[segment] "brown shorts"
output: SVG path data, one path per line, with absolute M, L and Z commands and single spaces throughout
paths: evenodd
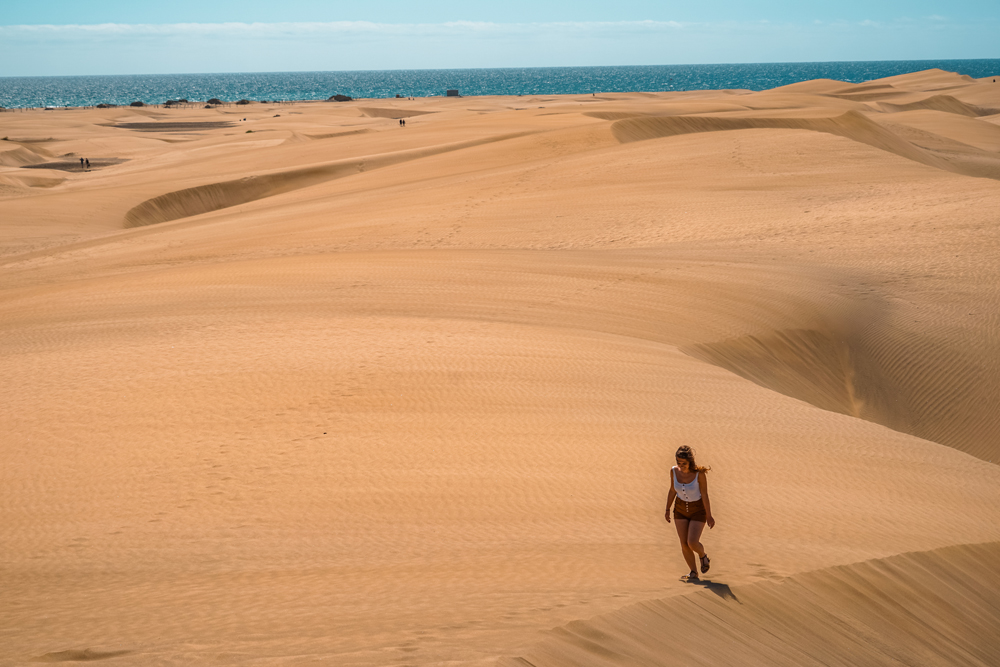
M 688 502 L 683 501 L 679 497 L 675 500 L 674 507 L 674 513 L 673 515 L 675 520 L 683 520 L 705 522 L 707 521 L 707 516 L 703 501 L 700 499 L 696 501 Z

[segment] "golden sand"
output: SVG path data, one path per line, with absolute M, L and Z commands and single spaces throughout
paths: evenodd
M 0 113 L 0 406 L 0 526 L 0 664 L 107 659 L 109 665 L 747 665 L 996 665 L 1000 648 L 1000 84 L 935 70 L 861 84 L 816 80 L 774 90 L 359 101 L 208 109 L 109 109 Z M 714 565 L 700 585 L 688 584 L 674 529 L 662 519 L 674 449 L 690 443 L 711 472 L 715 527 L 702 538 Z

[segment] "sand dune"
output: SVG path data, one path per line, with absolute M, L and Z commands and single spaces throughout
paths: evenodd
M 922 91 L 935 91 L 945 89 L 955 89 L 964 88 L 976 83 L 976 79 L 969 76 L 935 68 L 919 72 L 914 72 L 873 80 L 870 84 L 886 84 L 907 90 Z
M 951 96 L 943 95 L 934 95 L 921 100 L 907 103 L 897 104 L 886 102 L 880 102 L 880 107 L 885 111 L 892 113 L 903 111 L 922 110 L 932 110 L 972 117 L 977 117 L 991 115 L 998 112 L 994 109 L 983 109 L 963 102 Z
M 1000 541 L 1000 294 L 996 123 L 967 111 L 1000 108 L 1000 86 L 933 70 L 864 84 L 817 80 L 765 92 L 709 91 L 258 105 L 248 109 L 96 110 L 0 114 L 0 136 L 50 138 L 44 142 L 5 142 L 0 175 L 0 352 L 4 368 L 0 515 L 6 531 L 0 569 L 0 663 L 106 661 L 110 664 L 565 665 L 642 664 L 995 664 L 997 545 Z M 671 453 L 685 442 L 710 466 L 717 526 L 703 538 L 713 559 L 710 586 L 686 585 L 676 536 L 662 518 Z M 23 169 L 87 156 L 122 160 L 91 172 Z M 149 132 L 125 123 L 154 123 L 184 131 Z M 400 110 L 420 117 L 404 129 L 392 120 Z M 890 108 L 935 99 L 934 107 Z
M 983 458 L 1000 459 L 1000 452 L 995 445 L 1000 434 L 996 420 L 981 411 L 982 406 L 993 404 L 998 387 L 993 377 L 993 366 L 925 336 L 904 335 L 879 325 L 877 314 L 863 322 L 844 323 L 829 330 L 782 330 L 766 337 L 748 336 L 723 341 L 695 345 L 685 349 L 692 355 L 718 365 L 759 384 L 825 409 L 883 424 L 894 429 L 946 444 Z
M 358 107 L 358 110 L 365 116 L 376 118 L 382 118 L 395 119 L 415 117 L 435 112 L 415 109 L 385 108 L 374 107 Z
M 305 135 L 310 139 L 318 140 L 321 139 L 328 139 L 338 137 L 371 132 L 373 130 L 367 129 L 360 129 L 356 130 L 349 130 L 338 132 L 326 133 L 311 135 Z
M 7 167 L 18 167 L 45 162 L 47 158 L 44 152 L 24 146 L 14 144 L 10 147 L 0 147 L 0 166 Z
M 644 113 L 636 109 L 617 111 L 588 111 L 584 113 L 585 116 L 612 121 L 639 116 L 649 115 L 668 116 L 738 111 L 744 111 L 749 107 L 741 105 L 712 102 L 672 102 L 668 105 L 664 105 L 661 109 L 650 110 Z
M 792 116 L 772 117 L 751 116 L 738 118 L 693 116 L 624 118 L 613 123 L 612 132 L 622 143 L 693 133 L 758 128 L 800 129 L 828 133 L 858 141 L 927 165 L 968 175 L 1000 179 L 1000 159 L 994 154 L 945 141 L 943 146 L 934 146 L 939 150 L 943 149 L 966 154 L 964 158 L 946 158 L 909 141 L 858 112 L 849 111 L 836 117 L 796 117 Z
M 501 661 L 503 667 L 562 665 L 672 665 L 680 663 L 763 665 L 993 665 L 1000 661 L 1000 646 L 997 642 L 998 610 L 1000 606 L 1000 544 L 990 543 L 913 553 L 797 575 L 778 583 L 761 583 L 734 588 L 708 582 L 702 585 L 706 591 L 678 598 L 641 603 L 604 617 L 573 623 L 552 633 L 553 637 L 523 658 Z M 723 632 L 727 641 L 717 641 Z
M 825 132 L 865 143 L 923 163 L 935 162 L 920 150 L 886 131 L 859 113 L 850 111 L 834 117 L 717 117 L 685 116 L 669 118 L 624 119 L 615 123 L 611 130 L 622 143 L 633 141 L 673 136 L 687 133 L 762 128 L 799 129 Z
M 899 125 L 920 130 L 924 133 L 917 137 L 912 135 L 911 141 L 922 142 L 921 145 L 931 145 L 936 141 L 944 147 L 939 138 L 943 137 L 990 153 L 1000 153 L 1000 129 L 982 118 L 963 121 L 948 113 L 929 110 L 897 112 L 881 122 L 895 124 L 894 132 L 907 137 L 907 133 L 900 131 Z
M 829 92 L 836 95 L 847 95 L 861 93 L 884 92 L 898 91 L 898 89 L 887 83 L 862 83 L 864 84 L 852 85 L 842 88 L 838 88 Z
M 166 194 L 144 202 L 125 213 L 126 227 L 135 227 L 183 218 L 234 206 L 270 196 L 306 187 L 318 183 L 437 154 L 522 136 L 515 134 L 426 148 L 370 156 L 360 159 L 350 159 L 283 172 L 246 177 L 240 180 L 205 185 Z
M 837 80 L 829 79 L 816 79 L 807 81 L 798 82 L 775 88 L 768 92 L 776 92 L 802 94 L 821 94 L 819 95 L 834 93 L 845 89 L 849 91 L 858 88 L 857 85 Z M 875 86 L 880 87 L 887 84 L 876 84 L 866 83 L 861 86 L 869 88 Z
M 36 174 L 25 173 L 21 174 L 5 174 L 0 177 L 0 183 L 11 186 L 29 188 L 51 188 L 61 184 L 65 181 L 65 178 L 58 176 L 58 172 L 50 172 L 44 175 Z

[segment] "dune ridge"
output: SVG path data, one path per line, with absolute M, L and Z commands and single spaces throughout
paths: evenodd
M 307 139 L 318 140 L 369 133 L 373 131 L 368 128 L 363 128 L 361 129 L 340 131 L 336 132 L 304 135 Z
M 106 651 L 94 650 L 89 649 L 77 650 L 73 649 L 48 653 L 30 659 L 30 662 L 70 662 L 93 661 L 104 660 L 127 655 L 132 652 L 127 650 L 113 651 Z
M 912 144 L 859 112 L 851 110 L 838 116 L 813 118 L 777 117 L 753 117 L 653 116 L 626 118 L 612 122 L 612 131 L 617 139 L 623 143 L 695 133 L 759 128 L 808 130 L 827 133 L 857 141 L 929 166 L 966 175 L 1000 179 L 1000 158 L 982 151 L 979 160 L 949 160 Z
M 698 592 L 661 600 L 650 600 L 601 617 L 575 622 L 550 632 L 551 637 L 521 657 L 500 660 L 497 667 L 599 667 L 617 665 L 736 664 L 770 666 L 887 665 L 967 666 L 990 667 L 1000 660 L 1000 542 L 954 546 L 927 552 L 915 552 L 800 574 L 781 581 L 730 587 L 707 578 Z
M 188 188 L 149 199 L 134 207 L 125 214 L 125 228 L 134 228 L 188 217 L 231 207 L 307 187 L 323 182 L 430 156 L 524 136 L 522 132 L 476 140 L 336 161 L 323 164 Z
M 412 109 L 370 107 L 358 107 L 358 110 L 365 116 L 375 118 L 384 118 L 393 119 L 408 118 L 430 114 L 437 112 Z
M 994 444 L 1000 436 L 1000 426 L 992 415 L 998 389 L 995 364 L 928 336 L 901 332 L 897 326 L 876 321 L 867 322 L 862 328 L 792 329 L 692 345 L 680 348 L 695 357 L 712 363 L 768 388 L 831 411 L 871 421 L 902 432 L 951 446 L 985 460 L 996 460 L 999 454 Z
M 995 109 L 983 109 L 973 105 L 965 103 L 949 95 L 940 94 L 928 97 L 922 100 L 906 103 L 879 102 L 879 106 L 884 110 L 891 113 L 916 110 L 933 110 L 973 117 L 989 116 L 999 112 Z
M 38 164 L 45 162 L 48 158 L 46 152 L 37 148 L 33 149 L 20 145 L 15 144 L 12 148 L 8 148 L 0 144 L 0 166 L 9 167 L 20 167 L 26 165 Z

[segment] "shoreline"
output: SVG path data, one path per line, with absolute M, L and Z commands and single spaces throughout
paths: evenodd
M 444 96 L 447 89 L 458 89 L 468 96 L 558 94 L 590 94 L 602 90 L 606 92 L 746 89 L 758 92 L 798 82 L 827 78 L 851 83 L 936 68 L 980 78 L 1000 74 L 1000 59 L 967 59 L 963 60 L 879 61 L 854 61 L 636 66 L 558 67 L 424 70 L 383 70 L 340 72 L 312 72 L 82 76 L 68 77 L 16 77 L 0 78 L 13 91 L 23 79 L 63 80 L 71 87 L 91 79 L 110 79 L 120 83 L 142 78 L 144 87 L 128 100 L 121 100 L 120 105 L 128 104 L 148 94 L 147 81 L 161 79 L 162 93 L 153 94 L 153 98 L 178 99 L 184 97 L 279 98 L 304 101 L 322 98 L 325 90 L 342 92 L 358 99 L 386 99 L 398 94 L 417 97 Z M 79 95 L 92 104 L 74 106 L 91 106 L 108 100 L 97 100 L 89 91 L 63 95 L 63 100 L 72 101 Z M 0 90 L 0 105 L 7 106 L 14 99 L 34 99 L 33 95 L 25 92 L 17 93 L 5 104 Z M 46 105 L 32 104 L 31 108 L 65 108 L 64 103 Z M 328 81 L 318 85 L 313 81 L 317 76 Z M 288 79 L 301 80 L 289 86 Z M 27 105 L 11 105 L 10 108 L 23 108 Z M 186 80 L 185 84 L 177 85 L 177 79 Z M 251 76 L 254 83 L 242 83 Z M 502 74 L 503 80 L 492 80 Z

